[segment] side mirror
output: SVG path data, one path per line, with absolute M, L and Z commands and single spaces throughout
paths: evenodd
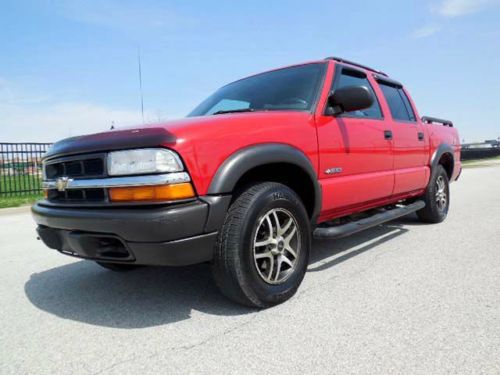
M 344 112 L 349 112 L 364 109 L 371 107 L 374 102 L 374 98 L 372 94 L 366 86 L 346 86 L 348 87 L 343 87 L 336 90 L 329 96 L 328 101 L 329 105 L 333 111 L 333 116 Z

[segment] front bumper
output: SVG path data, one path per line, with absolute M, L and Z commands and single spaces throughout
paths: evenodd
M 200 198 L 192 202 L 177 205 L 141 207 L 85 208 L 69 208 L 44 205 L 44 201 L 36 203 L 32 208 L 32 214 L 38 226 L 37 230 L 41 239 L 48 247 L 69 255 L 87 259 L 120 263 L 124 262 L 141 265 L 167 265 L 176 266 L 200 263 L 211 260 L 213 256 L 213 248 L 217 233 L 221 226 L 230 201 L 231 196 L 212 196 Z

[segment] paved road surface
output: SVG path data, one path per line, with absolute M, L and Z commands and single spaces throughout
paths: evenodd
M 217 293 L 206 265 L 177 269 L 146 268 L 126 274 L 109 272 L 92 263 L 69 258 L 47 249 L 35 239 L 34 226 L 26 210 L 3 211 L 0 215 L 0 374 L 45 373 L 75 374 L 174 373 L 255 373 L 270 374 L 293 373 L 386 374 L 500 374 L 500 166 L 467 169 L 459 182 L 452 185 L 452 207 L 447 221 L 439 225 L 422 225 L 412 216 L 343 240 L 315 243 L 310 267 L 299 293 L 289 302 L 274 308 L 258 312 L 233 305 Z

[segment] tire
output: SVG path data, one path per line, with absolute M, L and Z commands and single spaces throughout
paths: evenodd
M 445 220 L 447 216 L 449 208 L 450 198 L 449 182 L 447 173 L 442 165 L 438 165 L 432 172 L 430 181 L 423 199 L 427 205 L 416 213 L 422 222 L 429 223 L 439 223 Z
M 268 182 L 254 185 L 241 193 L 230 206 L 216 243 L 212 269 L 215 281 L 222 293 L 233 301 L 246 306 L 264 308 L 280 304 L 293 296 L 304 278 L 308 263 L 311 244 L 311 232 L 309 218 L 302 202 L 295 192 L 283 184 Z
M 96 261 L 97 264 L 102 267 L 109 270 L 117 272 L 123 272 L 130 271 L 136 269 L 142 266 L 137 265 L 129 264 L 114 263 L 111 263 Z

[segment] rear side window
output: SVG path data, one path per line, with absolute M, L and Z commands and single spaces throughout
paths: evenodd
M 335 85 L 336 89 L 349 86 L 366 86 L 370 91 L 375 99 L 371 107 L 361 110 L 345 113 L 350 117 L 356 117 L 377 119 L 381 119 L 382 115 L 380 107 L 378 102 L 377 97 L 371 85 L 366 77 L 363 72 L 353 71 L 344 68 L 341 73 L 340 77 L 338 81 Z
M 382 91 L 390 109 L 392 116 L 394 120 L 407 121 L 413 122 L 417 120 L 408 98 L 402 88 L 389 85 L 380 82 L 380 87 Z

